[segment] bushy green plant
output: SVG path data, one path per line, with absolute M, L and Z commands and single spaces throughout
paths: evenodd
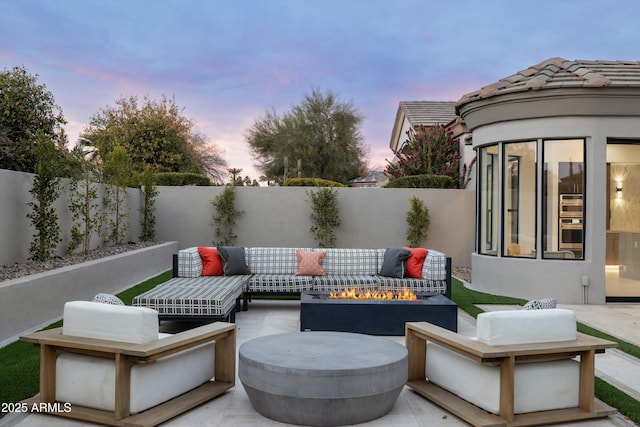
M 414 196 L 410 199 L 411 208 L 407 213 L 406 219 L 408 227 L 406 234 L 407 239 L 411 247 L 419 247 L 426 239 L 428 235 L 428 229 L 430 222 L 429 211 L 422 200 Z
M 141 210 L 142 216 L 140 240 L 143 241 L 155 241 L 155 226 L 156 222 L 155 211 L 155 199 L 158 194 L 157 188 L 155 184 L 155 175 L 151 166 L 147 165 L 141 177 L 141 189 L 143 197 Z
M 338 191 L 332 188 L 322 188 L 316 191 L 306 191 L 311 203 L 312 211 L 310 217 L 314 224 L 310 227 L 310 231 L 320 247 L 333 247 L 335 244 L 335 235 L 333 229 L 341 224 L 338 206 Z
M 156 183 L 160 186 L 185 186 L 189 185 L 200 186 L 207 186 L 211 185 L 211 180 L 206 176 L 201 174 L 193 173 L 170 172 L 156 173 Z
M 224 190 L 211 201 L 215 211 L 213 215 L 213 225 L 215 229 L 215 233 L 217 240 L 212 241 L 215 246 L 227 246 L 235 244 L 237 237 L 233 232 L 233 229 L 236 224 L 236 219 L 244 213 L 235 208 L 235 191 L 234 186 L 227 185 Z
M 399 150 L 394 150 L 395 159 L 387 165 L 385 172 L 391 179 L 424 174 L 433 175 L 443 175 L 453 178 L 454 188 L 466 188 L 471 178 L 471 171 L 476 161 L 476 157 L 468 164 L 463 164 L 460 171 L 460 162 L 462 157 L 460 153 L 460 142 L 458 138 L 454 140 L 444 124 L 432 126 L 421 125 L 410 129 L 406 132 L 407 138 Z M 444 188 L 442 187 L 424 187 L 428 188 Z
M 385 187 L 388 188 L 444 188 L 448 189 L 455 188 L 456 181 L 452 177 L 439 175 L 415 175 L 392 179 Z
M 318 178 L 289 178 L 284 181 L 284 186 L 297 186 L 320 187 L 346 187 L 346 185 L 342 183 L 334 181 Z
M 34 148 L 36 162 L 35 169 L 36 173 L 30 193 L 34 199 L 27 204 L 32 209 L 27 215 L 35 229 L 29 249 L 29 259 L 44 261 L 55 255 L 58 244 L 61 240 L 57 213 L 53 205 L 60 195 L 60 182 L 58 166 L 58 153 L 54 143 L 46 138 L 44 134 L 40 133 Z

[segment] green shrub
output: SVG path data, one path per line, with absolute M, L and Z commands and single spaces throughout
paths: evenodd
M 215 229 L 215 234 L 218 240 L 214 240 L 213 243 L 216 246 L 230 246 L 235 244 L 237 236 L 232 230 L 236 224 L 236 219 L 244 213 L 235 208 L 235 186 L 227 185 L 222 192 L 215 197 L 211 202 L 215 210 L 212 223 Z
M 197 186 L 210 186 L 212 181 L 206 176 L 201 174 L 191 173 L 163 172 L 165 173 L 156 173 L 156 182 L 158 186 L 186 186 L 190 185 Z
M 397 178 L 390 181 L 385 187 L 388 188 L 437 188 L 450 189 L 455 188 L 456 181 L 452 177 L 441 175 L 428 175 L 416 175 Z
M 407 239 L 411 247 L 419 247 L 421 243 L 426 240 L 430 223 L 429 211 L 427 207 L 425 206 L 423 201 L 414 196 L 410 199 L 411 209 L 407 212 L 406 219 L 408 227 L 406 234 Z
M 285 181 L 284 186 L 290 186 L 313 187 L 347 187 L 344 184 L 334 181 L 318 178 L 289 178 Z
M 335 235 L 333 229 L 341 224 L 338 205 L 338 191 L 332 188 L 323 188 L 316 191 L 307 191 L 312 210 L 310 217 L 313 223 L 310 230 L 314 238 L 318 243 L 320 247 L 331 247 L 335 246 Z

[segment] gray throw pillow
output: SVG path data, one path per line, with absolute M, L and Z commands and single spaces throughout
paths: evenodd
M 396 278 L 403 278 L 405 273 L 405 264 L 411 253 L 409 250 L 400 248 L 387 248 L 385 252 L 383 263 L 379 275 Z
M 221 256 L 223 263 L 223 271 L 225 276 L 238 275 L 244 275 L 251 274 L 250 270 L 246 263 L 245 256 L 245 252 L 243 247 L 238 247 L 220 246 L 217 247 L 219 255 Z

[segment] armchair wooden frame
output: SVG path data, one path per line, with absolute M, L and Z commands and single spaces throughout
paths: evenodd
M 156 425 L 187 411 L 223 393 L 235 385 L 236 369 L 236 325 L 224 322 L 215 322 L 148 343 L 137 344 L 69 336 L 62 335 L 62 328 L 51 329 L 22 336 L 21 340 L 40 346 L 40 386 L 39 403 L 52 404 L 56 402 L 56 352 L 71 352 L 112 359 L 115 363 L 115 408 L 113 412 L 72 405 L 70 412 L 55 411 L 56 408 L 61 409 L 64 405 L 45 405 L 52 408 L 51 414 L 97 423 L 116 426 L 151 426 Z M 140 363 L 152 363 L 161 358 L 209 342 L 215 342 L 215 356 L 214 365 L 215 379 L 161 404 L 134 415 L 130 415 L 130 375 L 132 365 Z
M 411 322 L 406 324 L 406 346 L 408 350 L 408 386 L 418 393 L 474 426 L 521 426 L 540 425 L 605 417 L 618 411 L 594 398 L 594 386 L 595 353 L 604 353 L 605 349 L 617 347 L 617 343 L 578 333 L 576 341 L 491 346 L 425 322 Z M 518 414 L 514 414 L 514 377 L 516 364 L 521 361 L 541 361 L 562 358 L 572 358 L 579 355 L 580 363 L 580 386 L 578 407 L 573 408 Z M 500 406 L 499 415 L 492 414 L 466 401 L 452 393 L 426 380 L 426 363 L 428 355 L 428 342 L 432 342 L 482 364 L 500 366 Z

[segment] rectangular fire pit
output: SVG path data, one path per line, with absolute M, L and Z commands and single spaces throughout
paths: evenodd
M 329 299 L 329 292 L 309 291 L 302 291 L 301 296 L 300 331 L 331 331 L 360 333 L 372 335 L 381 335 L 396 336 L 405 335 L 405 322 L 425 321 L 443 327 L 457 333 L 457 305 L 441 294 L 416 293 L 417 300 L 379 300 L 357 299 Z

